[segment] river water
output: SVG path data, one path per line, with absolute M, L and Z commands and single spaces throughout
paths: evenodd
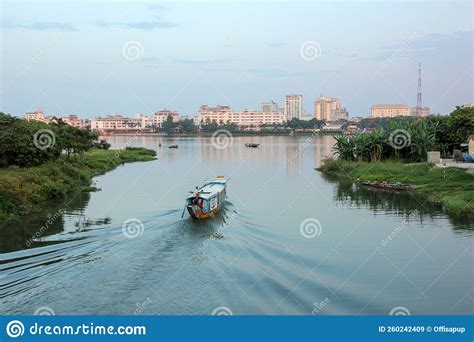
M 330 155 L 333 138 L 328 136 L 234 137 L 231 146 L 217 149 L 211 138 L 107 137 L 114 149 L 128 145 L 157 149 L 158 159 L 150 162 L 127 164 L 93 180 L 101 191 L 74 196 L 63 203 L 49 203 L 43 213 L 26 217 L 19 222 L 4 222 L 0 231 L 0 309 L 2 314 L 32 314 L 40 308 L 60 314 L 136 314 L 140 315 L 232 313 L 236 315 L 261 314 L 337 315 L 348 314 L 384 314 L 409 312 L 413 314 L 474 314 L 473 244 L 474 226 L 460 219 L 452 220 L 445 216 L 440 207 L 419 196 L 366 189 L 350 182 L 325 177 L 314 169 L 326 155 Z M 212 219 L 194 222 L 187 213 L 181 218 L 185 196 L 206 178 L 218 175 L 229 177 L 225 210 Z M 244 147 L 245 142 L 261 143 L 258 149 Z M 169 144 L 179 144 L 179 149 L 168 149 Z

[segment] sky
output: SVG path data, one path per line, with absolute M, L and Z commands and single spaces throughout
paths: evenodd
M 368 116 L 372 104 L 391 103 L 416 104 L 418 63 L 422 64 L 422 82 L 423 104 L 430 107 L 432 113 L 449 114 L 457 104 L 473 103 L 473 2 L 445 1 L 369 1 L 293 2 L 275 1 L 146 2 L 128 1 L 31 1 L 5 1 L 1 3 L 0 26 L 2 51 L 0 64 L 1 70 L 0 111 L 16 115 L 42 108 L 47 115 L 77 114 L 84 118 L 116 114 L 131 116 L 141 113 L 148 115 L 165 108 L 179 111 L 181 115 L 196 115 L 201 105 L 230 105 L 234 110 L 259 109 L 261 102 L 273 100 L 283 107 L 284 96 L 288 94 L 303 94 L 304 109 L 309 115 L 313 115 L 313 102 L 320 95 L 338 97 L 351 116 Z

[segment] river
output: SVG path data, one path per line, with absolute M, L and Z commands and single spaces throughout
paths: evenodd
M 427 202 L 425 198 L 411 194 L 376 191 L 352 183 L 326 177 L 314 169 L 331 150 L 333 138 L 329 136 L 298 136 L 234 137 L 231 146 L 214 145 L 211 138 L 126 137 L 107 137 L 113 148 L 131 145 L 157 149 L 158 159 L 150 162 L 126 164 L 93 180 L 100 191 L 75 196 L 62 203 L 50 203 L 44 211 L 3 227 L 0 253 L 0 309 L 2 314 L 32 314 L 40 309 L 60 314 L 135 314 L 139 315 L 232 313 L 236 315 L 262 314 L 335 315 L 352 314 L 356 315 L 400 313 L 423 314 L 474 314 L 473 244 L 474 227 L 467 222 L 449 219 L 438 205 Z M 229 177 L 225 210 L 209 220 L 193 221 L 187 213 L 181 218 L 185 196 L 205 179 L 219 175 Z M 244 147 L 245 142 L 261 143 L 258 149 Z M 167 149 L 170 144 L 179 144 L 179 149 Z

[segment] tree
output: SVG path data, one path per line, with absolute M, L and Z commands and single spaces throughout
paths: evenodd
M 61 152 L 61 148 L 57 142 L 57 133 L 54 127 L 45 123 L 38 121 L 28 121 L 14 117 L 0 112 L 0 165 L 4 166 L 13 165 L 25 166 L 38 165 L 52 159 L 58 158 Z
M 466 143 L 470 134 L 474 134 L 474 107 L 466 108 L 457 106 L 455 110 L 451 113 L 447 121 L 447 132 L 449 140 L 454 143 Z
M 172 115 L 168 115 L 167 119 L 166 120 L 163 124 L 163 129 L 166 133 L 170 134 L 169 133 L 173 132 L 174 126 L 173 118 Z

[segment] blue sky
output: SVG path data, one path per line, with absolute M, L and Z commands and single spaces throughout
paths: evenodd
M 423 64 L 423 104 L 431 107 L 431 112 L 448 114 L 456 105 L 473 102 L 472 28 L 473 8 L 470 2 L 397 1 L 383 2 L 334 1 L 330 2 L 250 2 L 212 1 L 160 2 L 94 1 L 72 2 L 59 1 L 45 2 L 2 1 L 1 30 L 2 55 L 1 64 L 1 111 L 17 115 L 42 107 L 49 114 L 78 114 L 85 117 L 118 113 L 131 116 L 137 113 L 150 114 L 163 108 L 175 109 L 184 115 L 196 115 L 201 104 L 227 104 L 238 110 L 258 107 L 261 101 L 275 100 L 282 107 L 284 94 L 304 94 L 304 110 L 312 115 L 314 99 L 321 94 L 339 97 L 351 116 L 368 116 L 371 105 L 377 103 L 416 103 L 418 62 Z M 301 48 L 305 44 L 315 48 L 316 58 L 305 58 Z

